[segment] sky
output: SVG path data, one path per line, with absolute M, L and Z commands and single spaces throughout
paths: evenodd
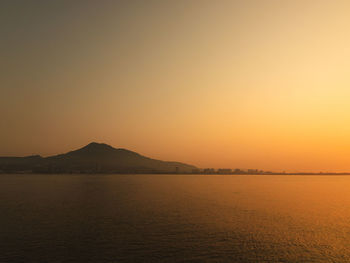
M 3 0 L 0 4 L 0 156 L 51 155 L 79 148 L 93 141 L 106 143 L 118 148 L 126 148 L 153 158 L 186 162 L 200 167 L 260 169 L 278 171 L 350 171 L 350 33 L 350 1 L 328 0 L 276 0 L 208 1 L 204 0 L 148 1 L 57 1 Z

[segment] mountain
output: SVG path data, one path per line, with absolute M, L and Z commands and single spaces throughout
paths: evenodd
M 188 173 L 197 167 L 190 165 L 177 162 L 168 162 L 154 159 L 143 156 L 135 152 L 124 149 L 117 149 L 106 144 L 93 142 L 80 149 L 57 155 L 44 158 L 40 156 L 18 157 L 0 157 L 0 171 L 7 172 L 29 172 L 29 171 L 41 173 Z

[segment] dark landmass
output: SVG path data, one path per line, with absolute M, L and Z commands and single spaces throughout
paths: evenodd
M 122 173 L 147 174 L 151 173 L 158 174 L 197 174 L 242 175 L 246 174 L 253 175 L 350 175 L 350 173 L 345 172 L 339 173 L 324 172 L 316 173 L 309 173 L 303 172 L 295 173 L 266 171 L 255 169 L 217 169 L 211 168 L 201 169 L 188 164 L 177 162 L 170 162 L 153 159 L 141 155 L 135 152 L 124 149 L 116 149 L 106 144 L 93 142 L 80 149 L 63 154 L 47 157 L 42 157 L 38 155 L 23 157 L 0 157 L 0 173 L 94 173 Z
M 135 152 L 124 149 L 117 149 L 105 144 L 95 143 L 91 143 L 80 149 L 63 154 L 47 157 L 42 157 L 38 155 L 25 157 L 0 157 L 0 172 L 5 173 L 190 173 L 197 167 L 179 162 L 167 162 L 149 158 L 141 155 Z

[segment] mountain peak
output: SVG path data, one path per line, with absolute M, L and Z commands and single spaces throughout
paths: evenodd
M 109 150 L 114 149 L 114 150 L 116 149 L 111 146 L 107 144 L 103 143 L 92 142 L 90 143 L 84 147 L 80 149 L 100 150 Z
M 87 145 L 79 149 L 72 151 L 69 152 L 65 154 L 57 155 L 60 156 L 74 156 L 79 158 L 81 157 L 85 157 L 89 156 L 90 158 L 94 158 L 94 157 L 98 158 L 102 158 L 106 156 L 107 155 L 115 154 L 119 150 L 111 146 L 103 143 L 92 142 Z

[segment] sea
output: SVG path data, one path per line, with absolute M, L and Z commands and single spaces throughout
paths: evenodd
M 72 175 L 1 174 L 0 179 L 0 262 L 268 262 L 350 262 L 350 176 L 244 175 L 105 175 L 98 174 Z

